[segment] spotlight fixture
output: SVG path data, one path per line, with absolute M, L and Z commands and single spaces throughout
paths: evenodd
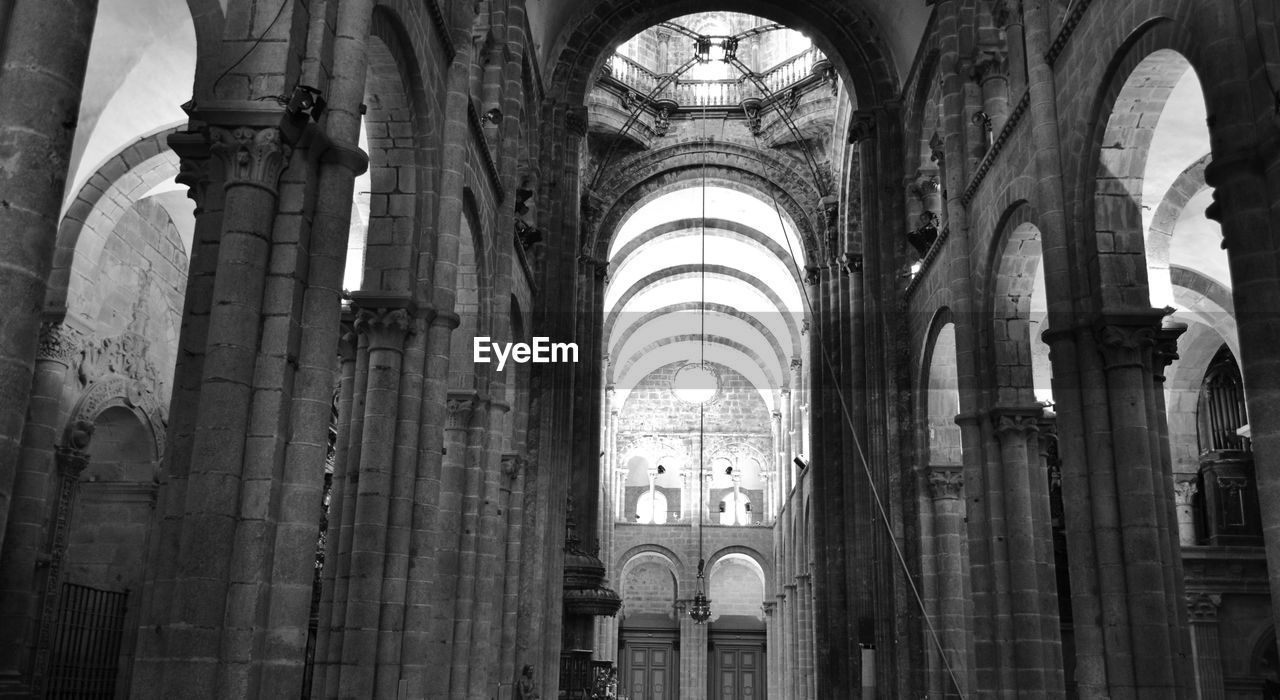
M 659 464 L 657 468 L 657 473 L 661 475 L 661 474 L 665 474 L 665 468 L 663 465 Z
M 501 110 L 495 107 L 490 109 L 483 114 L 483 120 L 496 125 L 502 120 L 503 114 Z
M 793 458 L 793 462 L 799 469 L 803 469 L 807 468 L 809 464 L 807 460 L 805 459 L 803 453 Z
M 732 466 L 728 466 L 730 467 L 726 467 L 725 472 L 726 475 L 732 475 L 734 470 Z

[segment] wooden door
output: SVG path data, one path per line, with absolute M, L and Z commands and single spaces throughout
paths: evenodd
M 759 645 L 736 645 L 716 644 L 712 652 L 713 662 L 712 676 L 713 682 L 713 700 L 762 700 L 765 696 L 763 653 Z
M 630 700 L 675 700 L 676 695 L 671 685 L 675 663 L 673 645 L 669 643 L 661 643 L 649 644 L 630 642 L 625 647 L 627 663 L 625 688 Z

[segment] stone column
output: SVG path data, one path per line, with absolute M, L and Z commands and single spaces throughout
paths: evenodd
M 785 650 L 786 682 L 784 689 L 786 698 L 793 699 L 802 697 L 800 667 L 802 629 L 799 622 L 797 584 L 793 582 L 782 585 L 783 592 L 777 595 L 783 607 L 786 626 L 785 634 L 786 646 Z
M 433 549 L 441 570 L 436 574 L 432 606 L 441 606 L 434 611 L 438 629 L 435 638 L 447 640 L 448 655 L 439 656 L 441 664 L 449 658 L 448 683 L 442 683 L 428 697 L 456 697 L 462 695 L 460 682 L 465 682 L 469 654 L 471 589 L 474 550 L 469 548 L 476 525 L 469 515 L 472 510 L 472 495 L 481 467 L 475 463 L 471 449 L 472 433 L 479 415 L 484 409 L 474 392 L 456 392 L 449 393 L 438 522 L 438 538 Z M 438 669 L 432 679 L 442 679 L 447 675 Z
M 766 639 L 766 664 L 765 668 L 766 680 L 766 700 L 780 700 L 781 694 L 780 679 L 781 675 L 780 650 L 782 646 L 778 626 L 777 603 L 773 601 L 766 601 L 761 605 L 765 617 Z
M 12 631 L 0 640 L 0 696 L 31 694 L 32 673 L 44 670 L 33 666 L 33 656 L 37 642 L 38 584 L 50 510 L 50 501 L 58 496 L 54 475 L 57 469 L 58 442 L 63 435 L 59 421 L 62 393 L 68 370 L 77 362 L 82 340 L 79 333 L 61 323 L 47 323 L 42 326 L 26 423 L 23 429 L 21 459 L 13 486 L 13 509 L 8 518 L 10 522 L 0 553 L 0 628 Z
M 379 633 L 384 569 L 387 556 L 387 531 L 390 515 L 394 454 L 404 342 L 411 328 L 412 308 L 407 297 L 377 297 L 370 295 L 358 298 L 354 330 L 362 336 L 361 351 L 365 355 L 362 405 L 363 411 L 358 464 L 351 478 L 350 509 L 344 519 L 350 530 L 350 559 L 345 586 L 345 618 L 342 625 L 340 695 L 370 696 L 394 687 L 399 678 L 398 669 L 378 667 L 378 649 L 384 641 Z
M 35 365 L 41 317 L 57 234 L 59 214 L 67 178 L 88 55 L 98 5 L 97 0 L 20 0 L 8 4 L 8 23 L 21 31 L 8 31 L 0 45 L 0 116 L 0 150 L 6 165 L 0 169 L 0 192 L 4 192 L 4 206 L 0 208 L 0 258 L 6 262 L 0 273 L 0 296 L 8 310 L 0 316 L 0 391 L 6 398 L 0 406 L 0 545 L 5 541 Z M 9 659 L 3 659 L 0 674 L 10 674 Z
M 1174 488 L 1174 494 L 1177 516 L 1179 542 L 1180 546 L 1194 546 L 1198 544 L 1194 506 L 1194 498 L 1198 491 L 1198 481 L 1194 474 L 1181 474 L 1175 477 Z
M 1049 530 L 1037 527 L 1036 512 L 1041 510 L 1039 500 L 1048 498 L 1039 457 L 1038 422 L 1041 412 L 1039 405 L 1025 408 L 1004 408 L 992 410 L 992 420 L 999 446 L 1004 515 L 1001 529 L 996 531 L 996 539 L 1004 539 L 1008 550 L 1006 575 L 1011 619 L 1011 638 L 1016 687 L 1021 690 L 1038 689 L 1050 698 L 1062 695 L 1048 681 L 1056 675 L 1045 652 L 1045 627 L 1056 627 L 1056 620 L 1042 620 L 1043 611 L 1040 600 L 1043 591 L 1054 589 L 1054 580 L 1042 580 L 1041 556 L 1048 551 L 1039 541 L 1050 536 Z
M 1185 602 L 1192 633 L 1192 647 L 1198 696 L 1202 700 L 1223 700 L 1227 697 L 1225 692 L 1218 624 L 1218 614 L 1221 604 L 1221 595 L 1200 592 L 1188 594 Z
M 983 106 L 982 110 L 985 115 L 984 129 L 987 133 L 988 145 L 1001 133 L 1008 118 L 1009 84 L 1008 86 L 1006 52 L 991 47 L 982 50 L 974 64 L 972 76 L 981 87 Z
M 698 624 L 693 621 L 688 612 L 692 599 L 677 600 L 676 611 L 680 628 L 680 652 L 679 663 L 680 669 L 679 698 L 696 698 L 705 697 L 708 692 L 708 634 L 709 624 Z M 712 614 L 715 615 L 714 600 Z
M 928 481 L 933 510 L 933 536 L 936 559 L 939 612 L 936 629 L 942 643 L 946 661 L 941 666 L 943 697 L 962 697 L 967 695 L 969 690 L 965 684 L 967 679 L 968 631 L 965 612 L 966 600 L 964 580 L 968 566 L 963 552 L 964 528 L 964 505 L 963 498 L 964 478 L 962 466 L 939 465 L 928 468 Z
M 1022 6 L 1022 0 L 997 0 L 993 3 L 992 16 L 996 24 L 1004 30 L 1008 52 L 1007 62 L 1008 84 L 1006 90 L 1011 101 L 1020 100 L 1028 85 Z
M 520 589 L 521 552 L 524 535 L 523 529 L 524 509 L 524 476 L 526 460 L 518 454 L 502 454 L 501 461 L 503 480 L 503 498 L 505 517 L 504 590 L 502 600 L 500 646 L 501 661 L 497 678 L 499 682 L 508 682 L 519 675 L 520 669 L 516 667 L 516 642 Z

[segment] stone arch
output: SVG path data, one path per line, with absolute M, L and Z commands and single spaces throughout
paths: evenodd
M 46 293 L 45 310 L 60 314 L 65 312 L 68 299 L 82 284 L 71 274 L 78 261 L 97 261 L 108 238 L 122 215 L 137 201 L 156 186 L 172 179 L 178 174 L 178 157 L 168 148 L 167 137 L 184 127 L 177 125 L 170 125 L 149 134 L 126 146 L 105 161 L 85 183 L 72 201 L 59 225 L 53 264 Z
M 961 465 L 961 438 L 959 426 L 954 423 L 959 410 L 959 398 L 954 323 L 950 309 L 945 307 L 936 311 L 930 326 L 921 360 L 919 389 L 921 393 L 918 412 L 921 429 L 922 452 L 928 456 L 928 465 Z
M 427 189 L 428 177 L 426 140 L 433 131 L 423 75 L 408 32 L 400 16 L 386 6 L 377 5 L 371 18 L 364 103 L 368 107 L 363 122 L 370 160 L 367 174 L 360 177 L 358 184 L 368 183 L 368 221 L 365 233 L 362 289 L 369 291 L 409 291 L 413 288 L 415 251 L 421 222 L 430 220 L 429 197 L 419 196 Z
M 894 97 L 898 94 L 897 73 L 888 49 L 883 47 L 874 29 L 877 25 L 870 16 L 849 4 L 816 2 L 799 4 L 770 0 L 752 0 L 742 5 L 741 10 L 777 21 L 811 36 L 814 44 L 830 58 L 843 81 L 851 87 L 855 102 L 869 106 Z M 570 23 L 570 30 L 563 32 L 549 85 L 560 86 L 558 97 L 573 105 L 585 104 L 592 80 L 607 58 L 608 48 L 650 26 L 664 20 L 708 8 L 708 3 L 685 0 L 637 5 L 626 0 L 606 0 L 585 7 Z M 581 50 L 569 50 L 564 47 L 585 47 Z
M 988 269 L 992 271 L 983 300 L 984 317 L 991 320 L 991 328 L 980 330 L 986 337 L 992 376 L 1003 378 L 994 388 L 994 406 L 1023 407 L 1035 404 L 1037 384 L 1046 389 L 1047 350 L 1038 339 L 1045 323 L 1044 310 L 1032 309 L 1033 295 L 1044 296 L 1041 241 L 1035 210 L 1024 201 L 1017 201 L 1006 211 L 998 225 Z M 1042 362 L 1035 363 L 1038 351 Z M 1041 374 L 1037 383 L 1037 369 Z
M 220 0 L 186 0 L 195 30 L 197 49 L 197 73 L 194 84 L 198 89 L 208 85 L 211 92 L 213 82 L 220 67 L 216 59 L 221 47 L 225 18 Z M 209 95 L 198 95 L 202 98 Z
M 765 600 L 771 599 L 775 593 L 774 586 L 774 569 L 772 561 L 753 548 L 745 545 L 728 545 L 712 552 L 706 559 L 705 571 L 710 579 L 710 574 L 715 571 L 716 567 L 721 561 L 730 560 L 742 560 L 749 561 L 760 578 Z
M 605 320 L 605 332 L 609 333 L 616 323 L 619 316 L 635 296 L 655 285 L 669 283 L 685 279 L 696 278 L 701 274 L 701 267 L 697 263 L 671 266 L 654 272 L 640 279 L 621 294 Z M 788 312 L 785 304 L 775 291 L 758 278 L 733 267 L 718 265 L 706 265 L 707 276 L 742 282 L 755 288 L 773 304 L 772 310 L 789 317 L 791 325 L 795 323 L 794 317 Z
M 1149 146 L 1170 91 L 1187 70 L 1194 70 L 1203 87 L 1216 76 L 1203 70 L 1207 64 L 1201 54 L 1204 40 L 1195 36 L 1185 23 L 1165 16 L 1147 20 L 1130 33 L 1108 65 L 1091 108 L 1092 133 L 1089 137 L 1087 155 L 1080 163 L 1082 220 L 1090 223 L 1079 243 L 1079 258 L 1089 275 L 1088 293 L 1094 297 L 1094 308 L 1110 310 L 1150 308 L 1150 297 L 1142 214 L 1142 185 Z M 1207 103 L 1211 103 L 1209 91 L 1201 92 Z
M 617 557 L 615 566 L 619 574 L 619 581 L 627 572 L 629 567 L 643 559 L 662 561 L 665 564 L 675 580 L 678 588 L 687 576 L 693 576 L 684 560 L 673 550 L 658 543 L 645 543 L 633 547 L 623 552 Z
M 813 213 L 821 210 L 819 193 L 809 176 L 796 169 L 796 165 L 756 149 L 728 142 L 717 142 L 708 149 L 708 144 L 696 141 L 684 141 L 625 159 L 611 168 L 617 177 L 600 183 L 595 189 L 595 198 L 603 203 L 600 222 L 590 230 L 592 248 L 601 259 L 608 257 L 611 238 L 626 217 L 639 207 L 657 197 L 706 178 L 708 183 L 736 182 L 745 185 L 764 201 L 776 204 L 789 218 L 805 250 L 795 252 L 806 262 L 818 258 L 822 227 Z
M 720 346 L 734 350 L 751 359 L 763 375 L 771 380 L 767 387 L 758 387 L 762 392 L 769 388 L 781 387 L 779 375 L 770 373 L 772 367 L 756 350 L 730 338 L 716 335 L 705 335 L 707 346 Z M 629 376 L 631 368 L 639 364 L 645 355 L 665 346 L 686 342 L 698 342 L 704 337 L 697 334 L 680 334 L 662 338 L 642 348 L 622 365 L 616 375 L 610 375 L 605 381 L 610 382 Z M 766 405 L 772 410 L 773 402 L 766 398 Z M 736 370 L 740 371 L 739 367 L 728 365 Z M 715 361 L 709 358 L 709 362 Z
M 777 360 L 779 368 L 789 366 L 789 358 L 798 355 L 800 350 L 797 336 L 779 338 L 754 315 L 724 304 L 709 303 L 704 306 L 694 301 L 669 305 L 648 312 L 628 327 L 610 347 L 610 355 L 614 356 L 613 350 L 625 347 L 630 338 L 650 323 L 669 315 L 685 312 L 696 312 L 704 307 L 709 314 L 734 318 L 750 326 L 768 341 L 770 349 Z M 790 339 L 789 347 L 784 348 L 781 342 Z
M 458 243 L 454 308 L 461 321 L 451 340 L 450 388 L 462 390 L 486 390 L 492 364 L 475 364 L 472 360 L 472 338 L 481 335 L 492 335 L 492 266 L 480 216 L 481 209 L 472 190 L 464 187 L 461 222 L 462 228 L 457 237 Z
M 673 220 L 654 227 L 635 237 L 614 254 L 616 264 L 625 264 L 632 254 L 643 251 L 649 245 L 662 239 L 676 237 L 697 236 L 702 227 L 715 232 L 710 235 L 726 238 L 747 243 L 782 263 L 790 274 L 797 287 L 801 286 L 801 279 L 788 250 L 770 237 L 753 227 L 730 220 L 709 217 L 705 219 L 691 218 Z

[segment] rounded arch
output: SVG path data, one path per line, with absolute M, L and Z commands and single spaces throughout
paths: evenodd
M 1030 406 L 1049 390 L 1047 352 L 1039 333 L 1045 325 L 1046 308 L 1040 232 L 1035 223 L 1037 214 L 1028 202 L 1019 200 L 1006 209 L 998 224 L 987 269 L 991 270 L 982 302 L 985 312 L 983 317 L 991 320 L 992 327 L 981 329 L 988 352 L 987 363 L 993 376 L 1003 378 L 995 388 L 992 399 L 997 406 L 1020 407 Z
M 430 197 L 418 196 L 428 189 L 429 172 L 426 140 L 432 132 L 435 116 L 428 108 L 424 79 L 405 21 L 393 10 L 379 3 L 374 9 L 370 24 L 364 103 L 367 108 L 362 124 L 362 137 L 367 143 L 369 166 L 367 172 L 357 178 L 357 210 L 366 215 L 364 231 L 353 231 L 353 239 L 363 239 L 363 274 L 360 286 L 363 290 L 394 291 L 412 291 L 418 232 L 422 222 L 430 220 Z
M 657 543 L 647 543 L 634 546 L 621 553 L 615 561 L 615 570 L 619 572 L 619 580 L 626 575 L 630 566 L 642 560 L 659 561 L 664 563 L 676 581 L 678 594 L 680 585 L 686 580 L 686 576 L 692 576 L 683 560 L 674 550 Z
M 45 304 L 46 311 L 65 313 L 68 299 L 81 283 L 72 276 L 72 269 L 78 265 L 95 264 L 116 224 L 130 206 L 158 186 L 173 179 L 179 172 L 178 158 L 168 147 L 167 138 L 185 127 L 173 123 L 138 139 L 106 159 L 80 189 L 59 223 L 53 267 L 50 274 Z
M 1201 49 L 1202 43 L 1185 23 L 1168 17 L 1157 17 L 1142 24 L 1129 34 L 1106 69 L 1090 110 L 1090 123 L 1094 125 L 1088 141 L 1087 156 L 1079 161 L 1082 221 L 1091 222 L 1078 242 L 1080 258 L 1089 274 L 1089 287 L 1081 292 L 1092 296 L 1097 310 L 1140 309 L 1150 308 L 1150 286 L 1148 278 L 1142 210 L 1142 189 L 1149 148 L 1161 113 L 1174 86 L 1187 70 L 1193 70 L 1205 86 Z M 1209 103 L 1209 93 L 1200 94 Z
M 959 412 L 959 392 L 957 370 L 955 327 L 950 308 L 944 307 L 935 312 L 926 340 L 925 350 L 922 357 L 919 406 L 923 453 L 928 455 L 929 465 L 957 465 L 961 463 L 961 433 L 955 420 Z
M 752 346 L 758 341 L 763 343 L 758 353 L 763 360 L 770 352 L 780 373 L 789 367 L 789 358 L 799 353 L 798 345 L 794 339 L 784 347 L 785 338 L 779 338 L 754 315 L 726 305 L 709 303 L 704 306 L 696 302 L 685 302 L 664 307 L 645 313 L 623 331 L 616 340 L 610 341 L 610 357 L 632 359 L 636 353 L 624 353 L 634 337 L 642 343 L 647 330 L 652 330 L 659 338 L 686 326 L 694 330 L 699 322 L 698 310 L 705 308 L 707 318 L 713 322 L 707 326 L 709 332 L 715 333 L 718 326 L 725 333 L 746 341 Z
M 774 570 L 772 561 L 753 548 L 745 545 L 728 545 L 712 552 L 705 560 L 705 570 L 709 579 L 721 562 L 734 561 L 748 563 L 749 567 L 759 576 L 765 600 L 772 599 L 775 593 L 774 584 Z
M 757 149 L 728 142 L 681 141 L 653 151 L 644 152 L 611 166 L 613 176 L 596 186 L 595 199 L 603 203 L 598 224 L 589 232 L 592 248 L 601 259 L 608 257 L 612 237 L 631 213 L 656 198 L 705 179 L 709 183 L 737 182 L 739 190 L 747 188 L 764 201 L 777 204 L 796 231 L 805 250 L 796 252 L 806 262 L 819 258 L 819 232 L 823 230 L 814 213 L 821 211 L 820 194 L 811 181 L 812 177 L 795 169 L 791 164 Z

